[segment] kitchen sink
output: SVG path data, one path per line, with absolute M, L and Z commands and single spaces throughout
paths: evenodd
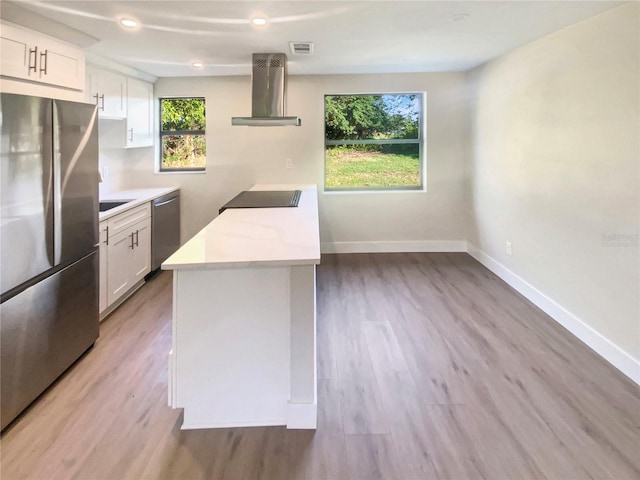
M 131 199 L 127 200 L 111 201 L 103 201 L 99 202 L 99 210 L 100 212 L 104 212 L 109 210 L 120 206 L 130 202 L 133 200 Z

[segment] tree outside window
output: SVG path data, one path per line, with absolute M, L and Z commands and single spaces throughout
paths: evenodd
M 423 155 L 422 150 L 423 96 L 419 93 L 399 94 L 325 95 L 325 190 L 415 190 L 423 188 Z
M 206 125 L 205 112 L 205 98 L 161 98 L 160 103 L 160 122 L 161 158 L 160 171 L 204 171 L 206 166 L 206 148 L 205 129 Z

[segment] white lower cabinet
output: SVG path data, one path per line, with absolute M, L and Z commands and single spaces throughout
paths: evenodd
M 105 241 L 101 243 L 100 302 L 100 309 L 101 313 L 107 310 L 142 281 L 145 275 L 150 272 L 151 258 L 151 218 L 150 203 L 132 208 L 101 223 L 101 236 L 104 228 L 106 235 Z
M 132 226 L 130 230 L 120 233 L 112 237 L 108 250 L 109 259 L 107 287 L 107 301 L 110 306 L 132 287 L 142 280 L 146 274 L 150 272 L 150 234 L 151 222 L 149 218 Z
M 132 282 L 134 284 L 142 280 L 151 270 L 151 219 L 150 217 L 135 226 L 135 245 L 130 258 L 130 271 Z

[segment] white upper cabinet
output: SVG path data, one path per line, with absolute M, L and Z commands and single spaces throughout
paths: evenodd
M 82 91 L 85 86 L 85 58 L 83 50 L 29 30 L 2 24 L 0 31 L 0 71 L 2 76 L 21 80 L 25 80 Z
M 99 117 L 103 118 L 122 119 L 126 118 L 127 113 L 126 106 L 126 82 L 127 80 L 125 75 L 91 65 L 87 65 L 86 72 L 86 79 L 85 98 L 86 102 L 96 104 L 98 108 Z
M 128 76 L 127 81 L 127 110 L 126 133 L 126 141 L 125 146 L 128 148 L 153 146 L 153 85 L 149 83 Z

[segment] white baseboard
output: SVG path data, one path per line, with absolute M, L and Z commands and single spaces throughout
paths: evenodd
M 630 355 L 580 319 L 503 265 L 473 245 L 469 244 L 468 253 L 542 310 L 624 374 L 636 383 L 640 385 L 640 361 Z
M 287 406 L 287 429 L 311 429 L 315 430 L 317 427 L 317 403 L 289 403 Z
M 263 427 L 266 426 L 282 426 L 287 424 L 283 419 L 267 419 L 263 421 L 253 421 L 247 422 L 243 421 L 231 422 L 198 423 L 191 423 L 183 422 L 180 430 L 214 429 L 227 428 Z
M 325 242 L 321 243 L 321 252 L 325 254 L 342 253 L 390 253 L 413 252 L 467 252 L 467 242 L 459 240 L 428 241 L 388 241 L 340 242 Z

